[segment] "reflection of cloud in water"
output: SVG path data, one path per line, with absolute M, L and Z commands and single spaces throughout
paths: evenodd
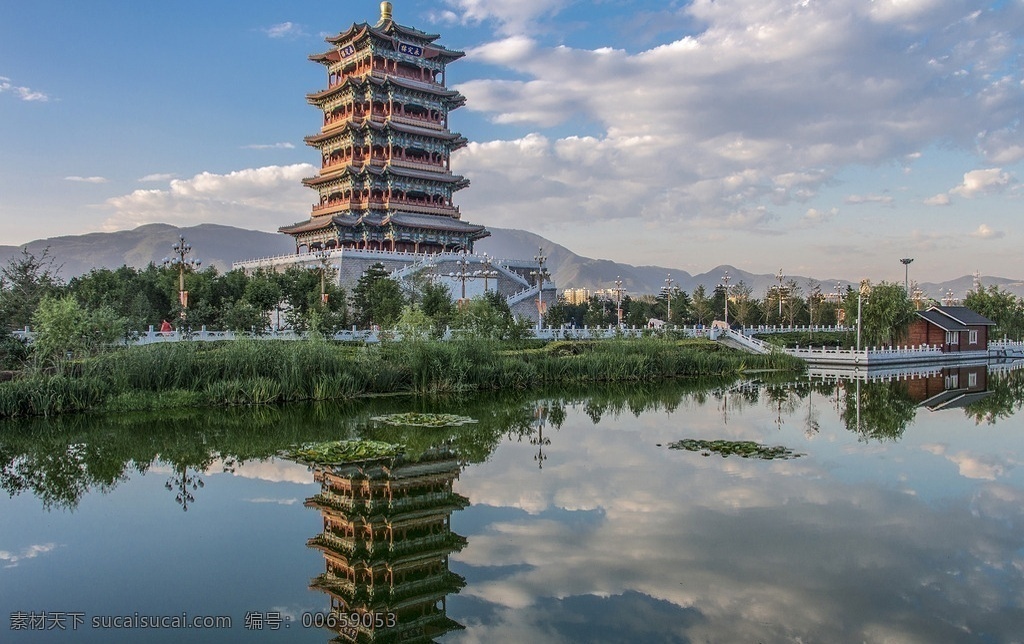
M 965 478 L 986 480 L 993 481 L 1003 476 L 1017 464 L 1016 460 L 1006 455 L 986 454 L 980 454 L 964 450 L 953 453 L 948 453 L 948 445 L 930 443 L 921 445 L 921 449 L 929 453 L 939 456 L 943 456 L 958 467 L 959 474 Z
M 257 504 L 266 503 L 282 505 L 293 505 L 300 502 L 301 500 L 297 498 L 278 499 L 272 498 L 264 498 L 256 498 L 248 499 L 248 502 Z
M 1008 468 L 1013 468 L 1011 464 L 996 456 L 984 455 L 973 455 L 967 452 L 960 452 L 948 456 L 949 460 L 958 465 L 959 473 L 966 478 L 979 479 L 994 481 L 998 477 L 1002 476 Z
M 22 549 L 19 553 L 15 553 L 8 551 L 0 550 L 0 562 L 3 562 L 3 568 L 12 568 L 18 566 L 21 561 L 35 558 L 42 554 L 48 553 L 58 547 L 53 543 L 48 543 L 44 544 L 34 544 Z
M 950 500 L 937 507 L 914 495 L 912 485 L 843 481 L 829 470 L 835 456 L 772 463 L 671 452 L 653 446 L 679 431 L 608 432 L 571 416 L 546 449 L 549 459 L 538 473 L 526 447 L 505 444 L 488 462 L 467 468 L 459 484 L 476 504 L 527 510 L 493 522 L 469 537 L 469 546 L 453 558 L 470 582 L 461 595 L 496 607 L 489 620 L 468 624 L 467 641 L 510 640 L 526 634 L 533 641 L 562 641 L 561 624 L 585 619 L 571 607 L 587 600 L 614 612 L 617 598 L 629 596 L 670 604 L 706 619 L 656 621 L 669 629 L 651 640 L 776 641 L 798 638 L 815 641 L 972 641 L 985 632 L 999 639 L 1015 633 L 1024 621 L 1024 566 L 1021 559 L 1024 495 L 1014 487 L 985 484 L 970 499 Z M 899 463 L 906 454 L 903 445 L 859 445 L 849 448 L 859 459 Z M 602 519 L 582 530 L 557 517 L 551 508 L 601 508 Z M 764 429 L 738 415 L 730 419 L 727 438 L 763 441 Z M 960 474 L 998 472 L 998 458 L 965 454 Z M 476 581 L 471 567 L 507 566 L 506 573 Z M 924 451 L 953 460 L 946 447 L 932 444 Z M 684 634 L 667 627 L 669 623 L 686 624 Z M 843 461 L 839 468 L 855 468 L 858 461 Z M 704 423 L 686 418 L 691 427 Z
M 232 474 L 243 478 L 256 479 L 277 483 L 284 482 L 303 484 L 313 484 L 313 476 L 307 466 L 282 459 L 269 459 L 261 461 L 252 461 L 231 464 Z M 206 474 L 220 473 L 225 471 L 225 462 L 219 459 L 213 462 L 206 470 Z

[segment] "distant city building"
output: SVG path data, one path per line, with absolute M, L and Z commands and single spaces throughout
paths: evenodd
M 379 262 L 406 288 L 411 290 L 414 276 L 427 276 L 447 285 L 454 297 L 471 297 L 490 291 L 503 295 L 515 315 L 535 320 L 556 298 L 555 284 L 546 276 L 538 288 L 538 259 L 498 259 L 474 254 L 474 243 L 490 235 L 484 226 L 464 222 L 452 196 L 470 182 L 450 170 L 451 153 L 467 144 L 466 138 L 449 130 L 449 113 L 466 102 L 459 92 L 446 88 L 446 65 L 465 56 L 438 43 L 439 34 L 429 34 L 394 22 L 391 4 L 384 1 L 377 24 L 359 23 L 328 39 L 330 50 L 308 57 L 327 68 L 327 89 L 307 95 L 307 102 L 323 111 L 321 131 L 304 139 L 321 154 L 320 173 L 302 181 L 319 195 L 309 219 L 278 229 L 295 239 L 296 254 L 236 262 L 232 267 L 249 271 L 268 266 L 280 271 L 290 265 L 334 268 L 339 285 L 350 289 L 369 266 Z
M 589 301 L 590 297 L 590 290 L 586 288 L 570 288 L 563 291 L 562 297 L 566 303 L 576 305 L 583 304 Z

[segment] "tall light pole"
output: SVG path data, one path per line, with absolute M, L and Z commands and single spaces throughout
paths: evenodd
M 613 291 L 616 297 L 617 317 L 618 326 L 622 327 L 622 308 L 621 303 L 624 290 L 623 285 L 623 281 L 618 276 L 614 283 L 615 287 Z
M 899 260 L 905 267 L 905 293 L 909 296 L 910 293 L 909 288 L 909 265 L 915 260 L 912 258 L 903 258 Z
M 489 278 L 496 278 L 498 274 L 497 270 L 493 270 L 492 258 L 485 253 L 484 252 L 481 264 L 482 268 L 479 272 L 484 280 L 484 287 L 485 295 L 488 289 Z
M 857 329 L 857 350 L 859 353 L 861 346 L 861 342 L 862 300 L 864 296 L 869 294 L 870 288 L 867 280 L 861 280 L 860 287 L 858 291 L 858 306 Z
M 469 270 L 469 262 L 467 256 L 467 252 L 463 249 L 460 259 L 456 260 L 458 270 L 449 273 L 449 277 L 461 281 L 461 297 L 459 300 L 459 308 L 463 307 L 466 299 L 466 280 L 473 279 L 477 276 Z
M 538 254 L 533 258 L 537 263 L 537 270 L 531 271 L 531 275 L 535 276 L 538 292 L 537 308 L 538 310 L 538 330 L 541 329 L 543 314 L 543 305 L 542 290 L 544 281 L 547 276 L 547 272 L 544 265 L 548 258 L 543 253 L 543 249 L 539 247 Z
M 784 277 L 782 269 L 780 268 L 775 278 L 779 281 L 778 293 L 777 293 L 779 305 L 779 320 L 781 326 L 782 314 L 782 299 L 783 281 Z
M 671 323 L 671 301 L 674 281 L 669 274 L 665 280 L 665 287 L 662 288 L 662 292 L 665 294 L 667 306 L 666 323 L 670 325 Z
M 326 289 L 326 274 L 329 262 L 330 252 L 326 250 L 320 250 L 314 254 L 320 263 L 320 286 L 321 304 L 325 306 L 328 302 L 328 295 Z
M 201 264 L 201 260 L 194 258 L 185 259 L 192 249 L 192 245 L 186 241 L 183 235 L 179 235 L 179 241 L 172 244 L 173 256 L 169 258 L 165 257 L 162 262 L 165 267 L 170 267 L 177 266 L 179 270 L 179 301 L 182 308 L 181 317 L 185 319 L 188 305 L 188 293 L 185 289 L 184 275 L 186 267 L 198 269 Z
M 722 278 L 722 284 L 725 288 L 725 292 L 724 321 L 728 327 L 728 313 L 729 291 L 729 284 L 731 277 L 727 269 Z

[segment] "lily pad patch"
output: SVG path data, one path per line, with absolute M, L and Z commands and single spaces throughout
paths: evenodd
M 427 413 L 419 413 L 411 412 L 372 417 L 372 420 L 386 424 L 396 426 L 432 427 L 436 428 L 460 426 L 478 421 L 470 417 L 451 414 Z
M 281 453 L 283 457 L 316 465 L 330 465 L 397 456 L 405 446 L 380 441 L 358 440 L 340 440 L 305 444 L 285 450 Z
M 696 452 L 700 452 L 705 456 L 716 453 L 723 457 L 736 456 L 766 460 L 783 460 L 797 458 L 804 455 L 795 452 L 783 446 L 772 446 L 764 445 L 751 441 L 731 441 L 719 440 L 709 441 L 693 439 L 685 439 L 668 444 L 668 449 L 677 449 Z

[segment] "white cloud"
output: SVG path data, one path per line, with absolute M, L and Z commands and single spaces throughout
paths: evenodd
M 893 197 L 886 195 L 869 194 L 857 195 L 856 194 L 847 196 L 844 203 L 855 205 L 874 203 L 886 205 L 891 205 L 894 201 Z
M 495 22 L 499 31 L 503 33 L 512 33 L 537 28 L 541 18 L 555 15 L 570 4 L 570 0 L 518 0 L 511 2 L 504 0 L 444 0 L 452 9 L 432 13 L 431 18 L 438 22 L 467 24 L 471 25 L 486 22 Z
M 986 224 L 980 224 L 978 228 L 973 233 L 972 231 L 971 236 L 980 239 L 997 239 L 1005 236 L 1005 232 L 994 230 Z
M 45 102 L 49 101 L 49 96 L 42 92 L 23 86 L 19 86 L 13 85 L 10 78 L 0 76 L 0 93 L 8 92 L 13 94 L 23 101 L 32 102 Z
M 564 227 L 592 221 L 627 220 L 669 235 L 685 231 L 693 221 L 726 223 L 742 214 L 808 201 L 843 168 L 854 165 L 912 161 L 941 141 L 996 158 L 1024 145 L 1024 133 L 1015 130 L 1024 88 L 1001 80 L 1018 52 L 1008 18 L 1024 10 L 1015 6 L 965 19 L 970 12 L 959 2 L 895 0 L 872 4 L 851 0 L 793 3 L 786 0 L 697 0 L 677 10 L 704 30 L 644 51 L 545 45 L 537 36 L 510 35 L 468 50 L 468 59 L 508 68 L 512 78 L 472 80 L 457 86 L 468 98 L 467 107 L 498 123 L 537 128 L 535 133 L 515 139 L 477 143 L 457 153 L 456 164 L 473 182 L 473 188 L 458 196 L 470 218 L 481 223 L 547 230 L 553 212 Z M 497 20 L 506 26 L 562 9 L 563 4 L 532 2 L 517 10 L 518 3 L 453 0 L 465 21 Z M 584 123 L 595 135 L 551 138 L 544 128 L 572 128 Z M 895 199 L 882 193 L 851 195 L 850 204 L 893 204 Z M 784 226 L 784 216 L 778 215 L 757 227 L 758 232 Z M 927 202 L 944 203 L 948 195 Z
M 838 213 L 838 208 L 832 208 L 826 211 L 822 211 L 814 208 L 809 208 L 805 214 L 802 220 L 805 224 L 814 225 L 822 224 L 832 220 Z
M 926 199 L 922 202 L 926 205 L 937 206 L 947 206 L 951 204 L 951 200 L 948 194 L 944 193 L 941 193 Z
M 139 182 L 160 182 L 169 181 L 177 176 L 172 173 L 155 173 L 153 174 L 146 175 L 138 179 Z
M 268 37 L 277 39 L 284 38 L 292 38 L 306 36 L 305 31 L 301 25 L 289 21 L 276 24 L 262 30 Z
M 964 174 L 963 182 L 959 185 L 950 190 L 950 194 L 954 194 L 970 198 L 1001 191 L 1011 183 L 1012 177 L 1000 168 L 971 170 Z
M 131 228 L 147 223 L 163 222 L 186 225 L 211 222 L 272 230 L 283 224 L 308 218 L 310 205 L 316 193 L 301 185 L 301 178 L 315 175 L 316 169 L 308 164 L 295 164 L 286 166 L 270 166 L 239 170 L 227 174 L 201 173 L 189 179 L 172 180 L 168 189 L 137 190 L 129 194 L 108 199 L 104 205 L 115 213 L 107 219 L 104 227 L 108 230 Z
M 66 181 L 99 184 L 107 183 L 108 179 L 98 176 L 91 176 L 87 177 L 79 176 L 68 176 L 63 179 Z
M 289 142 L 279 142 L 281 143 L 265 144 L 253 144 L 242 146 L 242 149 L 264 150 L 267 149 L 294 149 L 295 145 Z

